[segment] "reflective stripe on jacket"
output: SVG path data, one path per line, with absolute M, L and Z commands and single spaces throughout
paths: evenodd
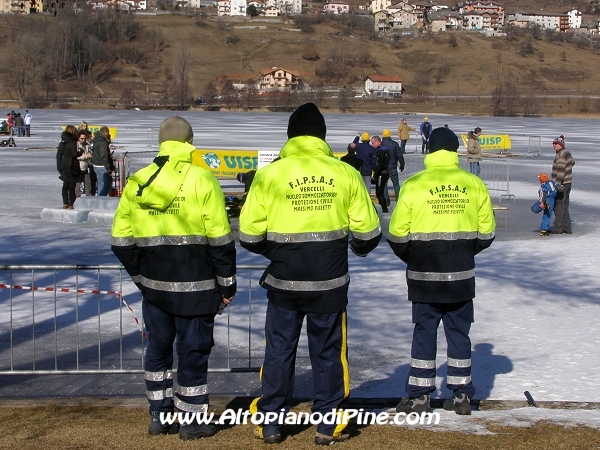
M 243 247 L 253 252 L 262 254 L 269 259 L 270 263 L 261 280 L 261 285 L 269 291 L 269 299 L 282 308 L 312 312 L 336 312 L 346 308 L 349 279 L 348 268 L 348 240 L 356 254 L 365 255 L 376 247 L 381 237 L 379 220 L 359 173 L 349 165 L 335 159 L 326 141 L 313 137 L 301 136 L 289 140 L 279 154 L 280 158 L 257 172 L 240 215 L 240 242 Z
M 450 303 L 466 301 L 475 297 L 475 266 L 474 255 L 491 245 L 494 238 L 495 221 L 490 194 L 481 179 L 459 168 L 457 152 L 440 150 L 425 157 L 425 170 L 409 178 L 402 186 L 397 204 L 390 220 L 388 241 L 393 250 L 407 265 L 408 300 L 419 303 Z
M 112 249 L 143 293 L 144 298 L 159 308 L 176 315 L 191 316 L 217 312 L 221 297 L 231 297 L 236 290 L 235 270 L 235 248 L 225 208 L 224 196 L 217 180 L 209 171 L 191 164 L 194 147 L 190 144 L 167 140 L 161 144 L 159 153 L 155 161 L 129 178 L 115 214 L 112 229 Z

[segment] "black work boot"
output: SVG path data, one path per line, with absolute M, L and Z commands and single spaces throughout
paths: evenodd
M 217 429 L 215 425 L 211 423 L 207 424 L 196 421 L 188 423 L 190 421 L 182 419 L 182 423 L 183 422 L 179 429 L 179 438 L 182 440 L 193 440 L 205 437 L 209 437 L 214 435 L 217 433 Z M 186 415 L 186 419 L 189 414 L 194 414 L 193 413 L 183 413 Z
M 253 433 L 255 438 L 257 439 L 261 439 L 265 444 L 279 444 L 283 441 L 281 433 L 277 433 L 266 436 L 263 435 L 262 430 L 256 429 L 255 429 Z
M 153 411 L 149 414 L 151 415 L 151 420 L 148 429 L 148 435 L 152 436 L 170 434 L 175 434 L 179 432 L 179 425 L 176 420 L 172 424 L 166 423 L 163 424 L 160 420 L 161 411 Z M 163 412 L 165 416 L 169 414 L 169 412 Z M 175 413 L 170 411 L 172 418 Z
M 450 399 L 444 401 L 443 406 L 444 410 L 450 411 L 454 411 L 457 415 L 471 415 L 470 399 L 467 395 L 463 393 L 464 394 L 456 394 Z
M 407 414 L 415 412 L 416 413 L 431 413 L 432 411 L 430 404 L 430 395 L 422 395 L 416 398 L 410 398 L 407 400 L 398 404 L 396 407 L 396 412 L 403 412 Z
M 193 440 L 205 437 L 209 437 L 215 435 L 217 432 L 217 427 L 213 424 L 203 424 L 193 423 L 188 425 L 181 425 L 179 431 L 179 438 L 182 440 Z
M 315 440 L 314 441 L 316 445 L 327 446 L 332 445 L 336 443 L 343 442 L 347 441 L 351 436 L 348 434 L 341 434 L 340 436 L 336 437 L 331 436 L 327 435 L 317 432 L 315 436 Z

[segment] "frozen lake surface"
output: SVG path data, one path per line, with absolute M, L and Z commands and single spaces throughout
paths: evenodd
M 600 192 L 600 129 L 596 121 L 583 119 L 462 117 L 428 115 L 435 128 L 446 123 L 459 134 L 480 126 L 485 133 L 503 133 L 542 137 L 542 156 L 535 158 L 510 158 L 510 189 L 517 199 L 494 203 L 508 208 L 497 212 L 497 237 L 491 248 L 477 256 L 477 296 L 475 300 L 475 319 L 471 334 L 473 345 L 473 377 L 477 399 L 524 400 L 523 391 L 529 390 L 538 401 L 600 402 L 597 373 L 600 367 L 600 280 L 598 276 Z M 58 207 L 62 204 L 54 151 L 1 148 L 0 184 L 3 200 L 0 205 L 0 264 L 118 264 L 110 249 L 110 227 L 41 221 L 41 208 Z M 406 299 L 405 265 L 395 257 L 385 241 L 365 259 L 350 256 L 351 285 L 348 312 L 348 339 L 352 397 L 402 397 L 409 365 L 412 330 L 410 303 Z M 182 112 L 193 126 L 196 147 L 278 150 L 286 140 L 288 113 Z M 571 202 L 573 235 L 539 237 L 540 216 L 528 210 L 537 197 L 537 175 L 543 171 L 550 173 L 554 153 L 550 142 L 562 133 L 576 161 Z M 172 113 L 153 111 L 32 110 L 32 128 L 78 124 L 82 119 L 93 125 L 155 128 Z M 328 141 L 334 151 L 343 151 L 357 133 L 380 134 L 385 127 L 395 133 L 403 114 L 367 115 L 325 114 Z M 211 376 L 211 392 L 222 394 L 259 394 L 256 374 Z M 143 377 L 131 376 L 119 390 L 109 383 L 73 389 L 73 393 L 89 395 L 104 391 L 143 396 Z M 307 397 L 313 393 L 305 340 L 299 351 L 296 396 Z M 253 319 L 253 353 L 260 364 L 265 291 L 258 289 Z M 445 387 L 445 342 L 440 332 L 438 355 L 438 389 L 433 397 L 448 397 Z M 238 264 L 267 264 L 265 260 L 238 247 Z M 24 397 L 48 381 L 28 378 L 16 392 Z M 9 392 L 18 387 L 13 381 L 0 377 L 0 393 Z M 424 115 L 407 115 L 409 126 L 418 127 Z M 139 313 L 139 299 L 131 292 L 130 304 Z M 219 332 L 224 332 L 226 316 L 218 317 Z M 387 218 L 382 218 L 382 227 L 387 234 Z M 244 314 L 241 306 L 231 314 Z M 597 413 L 590 422 L 598 426 Z M 242 334 L 233 339 L 247 339 Z

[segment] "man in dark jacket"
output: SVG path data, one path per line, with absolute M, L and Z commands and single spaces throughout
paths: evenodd
M 402 149 L 398 143 L 391 138 L 391 131 L 388 129 L 384 129 L 382 135 L 382 144 L 387 147 L 390 153 L 390 157 L 388 170 L 389 176 L 392 182 L 396 200 L 398 199 L 399 191 L 398 164 L 402 173 L 405 167 L 405 161 Z
M 360 172 L 362 167 L 362 160 L 357 157 L 356 152 L 356 143 L 349 143 L 347 149 L 347 154 L 341 157 L 340 160 L 350 165 Z
M 389 204 L 389 195 L 387 192 L 387 184 L 389 177 L 388 169 L 390 157 L 390 152 L 388 148 L 382 144 L 381 138 L 378 136 L 373 136 L 371 139 L 371 144 L 376 150 L 374 172 L 373 176 L 375 180 L 376 194 L 378 201 L 382 208 L 382 213 L 387 213 Z
M 95 134 L 93 141 L 93 155 L 91 160 L 98 182 L 98 196 L 108 196 L 112 183 L 112 174 L 114 167 L 112 160 L 112 156 L 110 152 L 110 132 L 108 127 L 102 126 Z
M 159 131 L 159 152 L 153 163 L 137 172 L 129 178 L 115 214 L 112 229 L 112 249 L 143 294 L 143 314 L 148 333 L 148 345 L 144 361 L 146 392 L 152 417 L 148 431 L 149 435 L 174 434 L 178 432 L 182 441 L 215 435 L 215 425 L 198 422 L 208 410 L 207 368 L 213 342 L 214 319 L 220 305 L 230 303 L 236 291 L 236 251 L 225 209 L 224 197 L 218 182 L 209 171 L 192 164 L 193 134 L 190 124 L 182 117 L 174 116 L 162 121 Z M 179 428 L 160 419 L 162 413 L 173 413 L 175 407 L 186 417 Z M 173 344 L 176 340 L 178 363 L 176 390 L 173 381 Z
M 457 136 L 450 130 L 442 127 L 434 130 L 429 139 L 429 154 L 424 158 L 425 170 L 414 175 L 403 183 L 398 201 L 390 220 L 388 241 L 394 252 L 407 265 L 406 278 L 408 289 L 408 300 L 412 302 L 412 318 L 414 326 L 410 368 L 406 388 L 409 399 L 397 406 L 397 412 L 412 413 L 431 412 L 430 395 L 436 388 L 436 366 L 437 332 L 440 320 L 443 324 L 447 343 L 447 387 L 453 391 L 453 398 L 444 402 L 444 409 L 455 411 L 459 415 L 470 415 L 470 402 L 475 391 L 471 378 L 471 344 L 469 333 L 474 317 L 473 300 L 475 296 L 475 255 L 489 247 L 494 239 L 495 221 L 490 194 L 480 177 L 460 169 L 457 151 L 459 144 Z
M 312 411 L 323 415 L 332 414 L 349 395 L 346 332 L 346 310 L 349 284 L 348 261 L 348 245 L 357 256 L 365 256 L 376 247 L 381 237 L 380 222 L 357 171 L 335 158 L 325 139 L 326 129 L 325 120 L 315 104 L 308 103 L 301 106 L 290 116 L 287 133 L 289 139 L 280 152 L 278 160 L 258 170 L 240 216 L 240 244 L 249 251 L 263 255 L 271 261 L 259 283 L 267 290 L 268 302 L 265 323 L 265 356 L 261 374 L 262 396 L 252 403 L 249 411 L 268 417 L 274 414 L 276 418 L 261 424 L 254 435 L 268 443 L 281 443 L 285 412 L 291 408 L 297 345 L 305 318 L 315 387 Z M 349 435 L 342 432 L 347 424 L 335 420 L 318 423 L 315 444 L 326 445 L 347 440 Z
M 371 146 L 369 133 L 363 132 L 360 137 L 356 136 L 353 142 L 356 146 L 356 154 L 358 158 L 362 160 L 361 175 L 365 184 L 367 191 L 370 195 L 371 189 L 371 179 L 373 175 L 372 172 L 375 161 L 375 157 L 374 157 L 376 150 Z
M 74 203 L 76 199 L 76 188 L 78 188 L 78 183 L 82 181 L 82 174 L 77 157 L 77 141 L 76 130 L 74 126 L 68 125 L 65 130 L 61 135 L 61 141 L 58 146 L 56 158 L 57 158 L 57 169 L 60 174 L 59 178 L 63 183 L 62 191 L 63 209 L 74 209 Z

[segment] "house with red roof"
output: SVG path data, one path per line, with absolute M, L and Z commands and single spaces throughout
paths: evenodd
M 364 89 L 367 96 L 381 98 L 387 98 L 400 97 L 404 89 L 402 85 L 402 79 L 396 75 L 368 75 L 365 81 L 365 85 Z

